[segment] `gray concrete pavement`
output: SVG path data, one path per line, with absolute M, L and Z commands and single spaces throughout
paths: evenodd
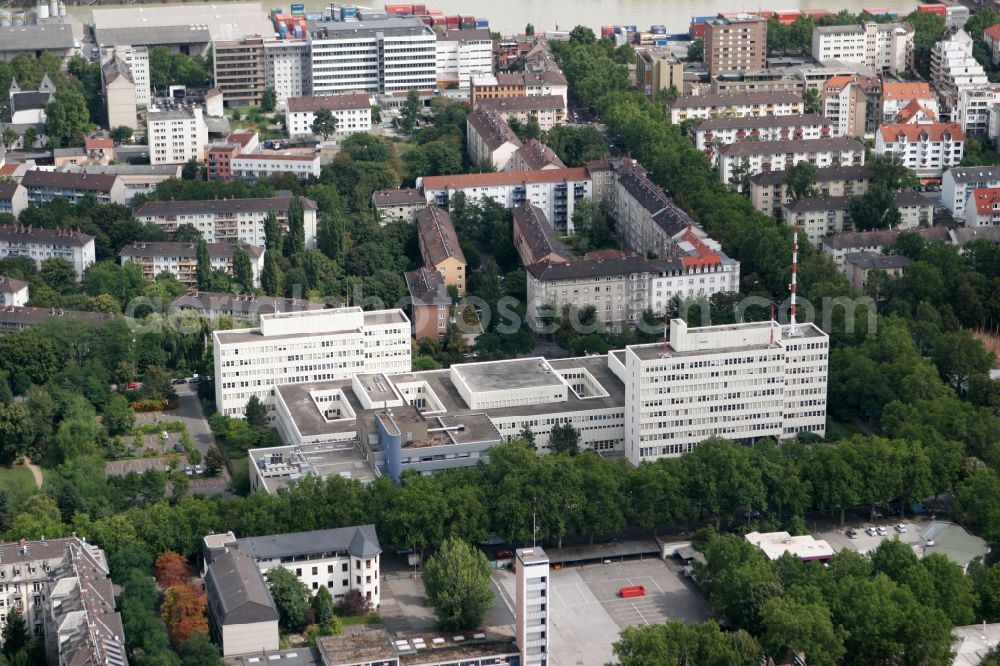
M 178 396 L 178 408 L 173 414 L 176 419 L 182 421 L 186 427 L 192 442 L 204 456 L 210 447 L 214 446 L 216 443 L 197 395 L 197 390 L 194 384 L 188 383 L 175 386 L 175 390 Z M 227 483 L 232 482 L 228 469 L 224 466 L 222 472 Z

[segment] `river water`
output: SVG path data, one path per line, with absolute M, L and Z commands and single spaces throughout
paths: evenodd
M 917 3 L 913 0 L 840 0 L 835 7 L 821 0 L 761 0 L 757 3 L 735 0 L 501 0 L 426 0 L 426 6 L 441 9 L 446 15 L 459 14 L 489 19 L 491 30 L 507 34 L 522 32 L 528 22 L 538 30 L 568 30 L 577 25 L 585 25 L 598 32 L 601 25 L 636 25 L 641 32 L 651 25 L 665 25 L 669 33 L 686 33 L 692 16 L 708 16 L 723 12 L 764 10 L 819 9 L 859 11 L 866 7 L 882 7 L 903 15 L 912 11 Z M 69 20 L 90 23 L 92 19 L 91 7 L 69 6 L 68 11 Z M 265 10 L 282 6 L 287 12 L 290 4 L 284 0 L 262 0 Z M 315 0 L 305 3 L 307 12 L 321 12 L 327 3 Z M 366 4 L 364 0 L 339 0 L 344 4 Z M 382 3 L 376 2 L 368 5 L 381 10 Z

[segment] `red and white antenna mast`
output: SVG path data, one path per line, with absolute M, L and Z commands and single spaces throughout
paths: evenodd
M 789 336 L 798 336 L 802 334 L 798 327 L 796 318 L 797 312 L 797 276 L 798 254 L 798 225 L 797 222 L 793 225 L 793 247 L 791 271 L 790 298 L 790 310 L 789 325 L 786 334 Z

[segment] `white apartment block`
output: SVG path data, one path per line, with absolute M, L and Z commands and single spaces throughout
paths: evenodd
M 264 222 L 268 214 L 273 212 L 279 223 L 282 234 L 288 234 L 287 216 L 293 197 L 286 195 L 269 198 L 148 202 L 135 209 L 134 216 L 139 222 L 155 224 L 171 234 L 182 225 L 190 225 L 197 229 L 208 243 L 240 243 L 261 247 L 265 246 Z M 306 249 L 316 248 L 317 206 L 313 200 L 301 196 Z
M 284 39 L 265 39 L 263 44 L 264 48 L 264 62 L 265 86 L 275 90 L 277 99 L 277 108 L 284 111 L 288 98 L 306 96 L 311 89 L 310 80 L 311 71 L 310 58 L 310 46 L 308 40 Z
M 437 85 L 436 66 L 436 34 L 418 18 L 399 18 L 348 23 L 328 22 L 309 25 L 311 48 L 311 85 L 313 94 L 328 94 L 353 91 L 362 91 L 374 94 L 384 94 L 416 90 L 433 90 Z
M 126 64 L 136 90 L 136 103 L 140 106 L 148 106 L 152 100 L 149 64 L 149 52 L 145 46 L 115 46 L 102 49 L 101 59 L 103 64 L 115 56 Z
M 867 192 L 873 177 L 872 169 L 862 166 L 853 166 L 849 167 L 829 167 L 818 170 L 815 186 L 818 196 L 857 196 Z M 750 178 L 750 197 L 755 208 L 766 214 L 774 215 L 783 204 L 792 200 L 785 182 L 787 173 L 781 170 L 762 173 Z
M 208 139 L 207 127 L 204 121 L 201 107 L 188 109 L 168 110 L 150 110 L 147 117 L 148 127 L 147 137 L 149 148 L 151 164 L 183 164 L 193 159 L 200 162 L 204 161 L 205 149 Z
M 902 82 L 882 81 L 882 123 L 905 122 L 899 119 L 899 114 L 913 102 L 937 117 L 939 113 L 937 98 L 932 91 L 929 83 L 912 81 Z
M 930 71 L 931 85 L 940 95 L 943 108 L 951 111 L 957 106 L 960 91 L 967 88 L 978 88 L 987 86 L 989 82 L 985 71 L 973 55 L 973 40 L 964 30 L 960 29 L 948 34 L 946 38 L 936 43 L 931 50 Z
M 827 376 L 829 337 L 814 324 L 798 324 L 795 330 L 772 321 L 689 329 L 683 320 L 671 319 L 669 344 L 632 345 L 609 354 L 609 364 L 625 385 L 625 457 L 634 464 L 688 453 L 710 436 L 748 442 L 764 437 L 787 439 L 801 432 L 825 434 Z
M 800 115 L 806 113 L 801 92 L 783 91 L 771 92 L 725 93 L 713 93 L 680 97 L 668 106 L 672 124 L 678 124 L 689 119 L 705 119 L 719 117 L 754 117 Z
M 535 546 L 531 548 L 523 548 L 515 550 L 515 636 L 521 659 L 519 663 L 523 666 L 547 666 L 549 662 L 548 637 L 549 633 L 549 559 L 542 548 Z
M 112 54 L 111 58 L 106 61 L 101 67 L 101 73 L 102 91 L 105 102 L 107 122 L 110 128 L 125 127 L 135 130 L 139 127 L 137 117 L 137 93 L 136 86 L 126 64 L 119 58 Z
M 283 567 L 295 575 L 313 595 L 321 587 L 326 588 L 337 603 L 350 591 L 357 590 L 375 610 L 380 606 L 380 546 L 374 525 L 368 525 L 236 539 L 232 533 L 209 535 L 204 538 L 204 548 L 209 552 L 232 546 L 249 555 L 263 575 L 278 567 Z
M 294 175 L 301 179 L 320 176 L 320 154 L 307 154 L 291 152 L 274 154 L 268 153 L 258 153 L 240 154 L 234 157 L 230 161 L 232 176 L 253 185 L 259 180 L 274 175 L 289 173 Z
M 902 72 L 907 70 L 912 59 L 914 34 L 913 28 L 908 23 L 894 23 L 880 24 L 873 22 L 866 22 L 859 25 L 821 26 L 814 29 L 812 39 L 812 57 L 822 63 L 833 61 L 848 64 L 861 65 L 876 71 Z
M 739 143 L 724 147 L 720 151 L 718 168 L 721 180 L 725 183 L 732 183 L 739 169 L 752 176 L 768 171 L 787 170 L 799 162 L 807 161 L 819 167 L 864 165 L 865 148 L 863 144 L 849 137 L 838 137 L 827 139 L 792 141 L 768 141 Z
M 123 265 L 130 261 L 139 265 L 146 279 L 152 281 L 163 272 L 168 272 L 188 288 L 197 287 L 197 244 L 180 242 L 136 242 L 121 249 L 120 261 Z M 233 277 L 233 258 L 236 251 L 241 250 L 247 254 L 251 264 L 252 276 L 252 284 L 243 287 L 258 287 L 260 283 L 260 274 L 263 268 L 264 248 L 251 245 L 240 245 L 228 243 L 207 243 L 209 259 L 212 270 L 219 270 Z
M 540 207 L 555 229 L 565 233 L 573 233 L 572 215 L 577 202 L 592 195 L 592 180 L 586 168 L 578 168 L 551 169 L 521 172 L 478 173 L 422 177 L 417 179 L 417 188 L 423 191 L 427 203 L 447 209 L 451 197 L 460 192 L 464 194 L 467 200 L 480 202 L 489 197 L 506 208 L 511 208 L 526 203 Z
M 714 161 L 714 152 L 719 147 L 745 141 L 809 140 L 830 137 L 833 133 L 831 121 L 825 117 L 817 114 L 762 117 L 723 117 L 704 120 L 694 129 L 694 140 L 696 148 L 704 153 Z
M 953 121 L 959 123 L 966 135 L 985 137 L 989 134 L 991 111 L 1000 101 L 1000 85 L 988 85 L 982 87 L 960 89 L 957 106 L 953 111 Z
M 437 34 L 436 51 L 436 74 L 439 87 L 444 88 L 455 84 L 460 88 L 469 88 L 471 76 L 491 75 L 493 71 L 493 43 L 489 29 L 477 29 L 473 30 L 452 30 Z
M 29 283 L 5 276 L 0 276 L 0 307 L 24 307 L 28 302 L 30 297 L 29 288 Z
M 285 115 L 286 127 L 290 137 L 313 136 L 312 126 L 317 112 L 324 109 L 329 110 L 337 121 L 337 130 L 334 136 L 342 137 L 361 132 L 370 132 L 372 127 L 371 114 L 372 100 L 367 93 L 346 93 L 334 95 L 324 95 L 288 98 Z
M 964 219 L 966 211 L 966 205 L 974 189 L 985 188 L 1000 188 L 1000 167 L 973 166 L 975 167 L 954 167 L 944 172 L 942 179 L 942 186 L 940 194 L 941 203 L 952 215 L 954 219 Z
M 213 336 L 213 354 L 216 377 L 216 404 L 219 411 L 227 416 L 242 416 L 250 396 L 257 396 L 272 412 L 276 387 L 285 384 L 347 379 L 361 373 L 410 372 L 411 365 L 410 322 L 401 310 L 362 311 L 359 306 L 334 309 L 260 315 L 260 327 L 247 330 L 214 331 Z
M 874 153 L 878 155 L 894 154 L 921 179 L 940 179 L 945 170 L 959 165 L 962 159 L 964 148 L 964 134 L 960 125 L 956 123 L 936 123 L 932 124 L 910 125 L 900 124 L 880 126 L 876 138 Z
M 979 227 L 1000 226 L 1000 188 L 979 188 L 972 191 L 966 206 L 965 221 L 965 227 Z
M 77 275 L 77 280 L 81 279 L 85 270 L 94 264 L 96 260 L 94 238 L 78 231 L 67 229 L 46 229 L 13 225 L 15 226 L 0 226 L 0 259 L 12 257 L 27 257 L 33 260 L 39 268 L 47 258 L 62 258 L 72 265 Z

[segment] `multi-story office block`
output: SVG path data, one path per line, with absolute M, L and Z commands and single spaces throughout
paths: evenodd
M 204 161 L 205 147 L 208 142 L 208 134 L 201 107 L 171 110 L 160 110 L 150 109 L 147 116 L 148 130 L 147 135 L 151 164 L 182 164 L 191 160 Z
M 695 146 L 714 161 L 715 152 L 719 147 L 745 141 L 805 140 L 824 138 L 833 135 L 831 120 L 817 114 L 806 114 L 793 116 L 714 118 L 701 121 L 693 130 Z
M 178 242 L 137 242 L 123 248 L 120 253 L 121 264 L 131 261 L 141 266 L 145 279 L 152 281 L 163 272 L 170 273 L 187 287 L 196 287 L 198 283 L 197 272 L 197 244 Z M 210 262 L 212 270 L 220 270 L 233 277 L 233 258 L 235 253 L 241 250 L 248 255 L 252 268 L 253 284 L 242 286 L 246 288 L 258 287 L 260 283 L 260 273 L 263 267 L 263 249 L 257 246 L 226 243 L 207 243 Z
M 265 89 L 265 57 L 264 40 L 259 34 L 235 40 L 222 40 L 213 42 L 214 83 L 223 93 L 225 103 L 231 106 L 259 106 Z
M 940 179 L 944 171 L 960 164 L 964 150 L 964 133 L 958 123 L 936 123 L 916 125 L 896 124 L 880 126 L 876 139 L 874 153 L 878 155 L 895 155 L 921 179 Z
M 289 98 L 306 96 L 311 90 L 311 81 L 310 46 L 308 40 L 288 38 L 289 39 L 264 39 L 264 66 L 265 88 L 273 88 L 276 94 L 278 110 L 284 110 Z
M 361 132 L 370 132 L 372 127 L 371 116 L 372 101 L 367 93 L 347 93 L 345 94 L 309 96 L 288 98 L 285 113 L 286 127 L 290 137 L 314 136 L 312 128 L 316 112 L 327 109 L 337 121 L 337 130 L 335 136 L 342 137 Z
M 818 195 L 823 197 L 858 196 L 867 192 L 875 173 L 870 168 L 862 166 L 837 166 L 817 169 L 815 186 Z M 786 184 L 787 170 L 762 172 L 750 178 L 750 196 L 754 207 L 766 214 L 775 214 L 783 204 L 792 201 Z
M 523 548 L 515 550 L 515 609 L 516 642 L 520 652 L 522 666 L 547 666 L 549 662 L 548 637 L 549 623 L 549 559 L 542 548 L 535 546 L 531 548 Z
M 84 271 L 95 263 L 95 243 L 93 237 L 78 231 L 67 229 L 46 229 L 21 226 L 0 226 L 0 258 L 17 257 L 29 257 L 40 268 L 43 261 L 55 257 L 64 259 L 73 265 L 78 279 L 82 278 Z
M 491 75 L 493 71 L 493 42 L 489 29 L 475 29 L 473 30 L 447 30 L 437 34 L 436 51 L 436 69 L 438 86 L 442 89 L 456 85 L 460 88 L 468 88 L 471 84 L 470 78 L 474 76 Z
M 814 164 L 818 167 L 864 165 L 865 147 L 857 140 L 847 137 L 796 141 L 769 141 L 736 143 L 722 148 L 719 153 L 719 172 L 721 180 L 728 184 L 738 184 L 742 177 L 751 177 L 757 174 L 773 170 L 787 170 L 799 162 L 806 161 Z
M 175 232 L 182 225 L 191 225 L 201 233 L 207 243 L 241 243 L 261 247 L 265 246 L 264 222 L 268 214 L 274 214 L 278 221 L 283 235 L 288 233 L 287 217 L 293 198 L 290 194 L 267 198 L 150 202 L 135 208 L 134 215 L 139 222 L 156 224 L 169 233 Z M 301 196 L 306 248 L 316 248 L 317 205 L 313 200 Z
M 800 115 L 804 114 L 805 110 L 801 92 L 776 91 L 776 92 L 718 93 L 682 96 L 667 106 L 673 123 L 678 124 L 689 119 L 705 119 L 717 117 L 750 117 Z
M 669 50 L 661 48 L 642 48 L 636 50 L 636 80 L 641 91 L 648 97 L 655 100 L 659 91 L 673 88 L 679 92 L 683 92 L 683 63 Z
M 400 18 L 359 22 L 322 22 L 308 25 L 311 47 L 311 84 L 313 94 L 327 94 L 361 90 L 375 95 L 416 90 L 433 90 L 437 85 L 436 62 L 436 33 L 418 18 Z
M 358 374 L 377 372 L 409 372 L 411 365 L 410 322 L 401 310 L 363 311 L 359 306 L 325 310 L 261 315 L 259 327 L 247 330 L 214 331 L 213 350 L 217 407 L 222 414 L 240 417 L 250 396 L 257 396 L 272 412 L 276 387 L 285 384 L 348 379 Z
M 772 321 L 689 329 L 683 320 L 671 319 L 669 342 L 631 346 L 609 353 L 609 365 L 625 384 L 625 456 L 632 464 L 691 452 L 703 440 L 714 437 L 750 442 L 762 437 L 789 438 L 805 431 L 823 435 L 825 431 L 829 336 L 813 324 L 782 326 Z
M 704 48 L 704 64 L 709 73 L 713 77 L 723 73 L 765 69 L 766 65 L 767 45 L 767 20 L 761 17 L 748 15 L 713 19 L 705 23 Z
M 897 72 L 906 71 L 912 61 L 914 38 L 914 29 L 907 23 L 887 23 L 881 24 L 871 21 L 856 25 L 821 26 L 814 29 L 812 39 L 812 57 L 823 63 L 831 61 L 864 66 L 871 70 Z

